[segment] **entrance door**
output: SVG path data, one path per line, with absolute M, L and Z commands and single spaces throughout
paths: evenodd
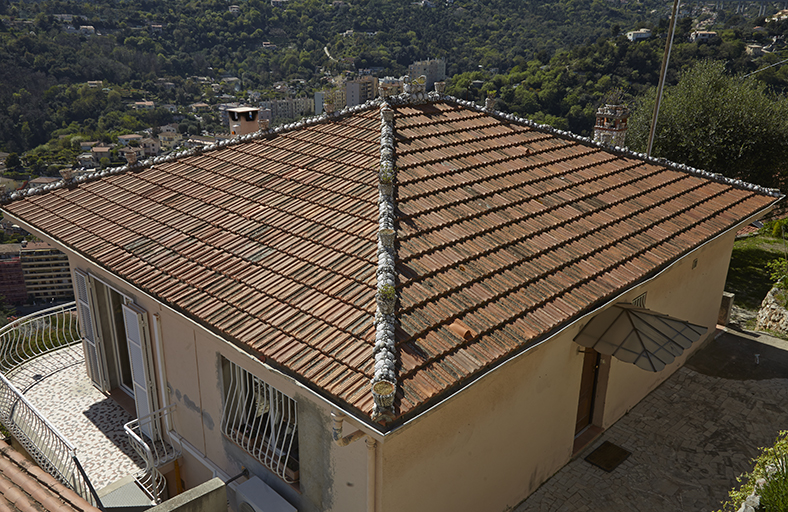
M 582 373 L 577 417 L 575 435 L 579 434 L 587 427 L 591 424 L 594 410 L 594 402 L 598 379 L 598 374 L 600 362 L 600 354 L 593 349 L 587 348 L 585 350 Z

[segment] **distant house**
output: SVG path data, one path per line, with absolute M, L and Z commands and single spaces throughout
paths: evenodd
M 151 32 L 158 33 L 162 32 L 163 30 L 163 25 L 159 24 L 151 24 L 150 27 Z
M 139 142 L 144 138 L 138 134 L 128 134 L 126 135 L 122 135 L 118 136 L 118 143 L 122 146 L 127 146 L 130 142 L 135 141 Z
M 426 81 L 425 86 L 427 90 L 432 90 L 435 82 L 441 81 L 446 78 L 446 63 L 445 59 L 428 59 L 428 60 L 413 62 L 408 68 L 408 73 L 411 79 L 415 79 L 423 75 L 426 77 Z
M 93 159 L 95 163 L 100 163 L 101 159 L 107 157 L 105 158 L 111 159 L 111 147 L 107 146 L 95 146 L 91 148 L 91 154 L 93 155 Z
M 788 9 L 784 9 L 784 10 L 779 11 L 775 14 L 767 18 L 766 19 L 767 22 L 778 21 L 785 20 L 783 19 L 788 19 Z
M 346 106 L 350 107 L 362 104 L 369 100 L 374 99 L 378 93 L 378 78 L 368 75 L 354 80 L 347 81 L 345 85 L 346 93 Z
M 190 105 L 190 107 L 193 112 L 206 112 L 210 111 L 211 107 L 211 106 L 205 103 L 194 103 Z
M 652 34 L 651 30 L 647 28 L 642 28 L 635 31 L 631 31 L 626 34 L 627 39 L 633 42 L 650 38 Z
M 91 148 L 95 146 L 100 143 L 97 141 L 80 141 L 79 143 L 82 151 L 90 151 Z
M 152 138 L 146 138 L 141 140 L 141 146 L 144 152 L 145 156 L 158 156 L 160 152 L 161 145 L 158 139 Z
M 95 33 L 95 28 L 91 25 L 84 25 L 79 27 L 79 32 L 84 35 L 94 35 Z
M 27 294 L 35 299 L 54 300 L 63 300 L 73 298 L 73 292 L 71 274 L 67 255 L 45 242 L 22 242 L 20 254 L 21 262 Z
M 82 167 L 91 167 L 97 164 L 97 162 L 92 152 L 88 152 L 78 155 L 77 160 L 78 164 Z
M 101 80 L 98 80 L 94 81 L 88 81 L 87 83 L 90 88 L 100 88 L 103 86 L 103 82 Z
M 764 46 L 756 43 L 746 44 L 746 54 L 753 57 L 759 57 L 763 55 L 764 51 Z
M 239 14 L 241 10 L 239 6 L 237 5 L 230 5 L 229 8 L 228 7 L 230 13 L 235 14 Z
M 143 100 L 145 101 L 138 101 L 133 104 L 133 108 L 139 110 L 152 110 L 156 107 L 153 101 Z
M 689 40 L 692 42 L 705 42 L 717 37 L 717 33 L 713 31 L 693 31 L 689 36 Z
M 403 82 L 401 78 L 396 78 L 388 76 L 380 79 L 379 82 L 378 87 L 381 97 L 386 97 L 400 95 L 403 91 Z

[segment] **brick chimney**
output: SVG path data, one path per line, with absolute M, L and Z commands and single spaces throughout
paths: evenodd
M 630 112 L 627 106 L 619 104 L 606 104 L 599 107 L 596 116 L 596 123 L 594 129 L 594 142 L 601 142 L 608 145 L 624 147 L 627 128 L 627 123 Z

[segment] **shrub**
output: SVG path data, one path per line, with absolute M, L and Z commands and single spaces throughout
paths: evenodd
M 788 431 L 782 431 L 778 434 L 775 444 L 770 447 L 763 448 L 761 454 L 754 460 L 755 464 L 752 472 L 744 474 L 737 478 L 737 482 L 744 482 L 739 489 L 732 489 L 729 493 L 730 500 L 723 505 L 723 511 L 737 511 L 745 501 L 754 491 L 760 498 L 759 512 L 782 512 L 788 509 L 788 451 Z

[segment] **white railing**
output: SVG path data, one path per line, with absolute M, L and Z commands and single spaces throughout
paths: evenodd
M 230 363 L 228 367 L 230 381 L 226 393 L 225 407 L 222 418 L 221 431 L 226 437 L 234 442 L 288 483 L 295 483 L 299 478 L 298 445 L 298 418 L 296 401 L 239 366 Z
M 83 361 L 82 350 L 63 350 L 55 357 L 39 358 L 43 355 L 81 342 L 77 320 L 75 303 L 71 302 L 31 314 L 15 320 L 0 328 L 0 421 L 25 449 L 39 466 L 92 504 L 97 504 L 93 496 L 91 485 L 80 469 L 76 457 L 76 448 L 21 394 L 46 376 Z
M 31 314 L 15 320 L 0 328 L 0 372 L 7 376 L 17 389 L 25 392 L 37 382 L 45 377 L 74 364 L 81 363 L 84 359 L 81 351 L 63 351 L 62 356 L 39 359 L 40 356 L 81 342 L 77 319 L 75 301 Z
M 134 450 L 145 460 L 145 467 L 135 477 L 139 483 L 155 503 L 161 503 L 161 496 L 166 484 L 165 478 L 158 469 L 181 456 L 181 450 L 162 434 L 162 422 L 166 431 L 171 430 L 171 418 L 177 404 L 173 404 L 142 417 L 131 421 L 124 425 L 124 429 Z
M 89 482 L 79 470 L 76 460 L 76 450 L 61 433 L 38 412 L 13 385 L 7 378 L 0 373 L 0 421 L 25 449 L 40 467 L 76 492 L 91 504 L 96 505 Z

